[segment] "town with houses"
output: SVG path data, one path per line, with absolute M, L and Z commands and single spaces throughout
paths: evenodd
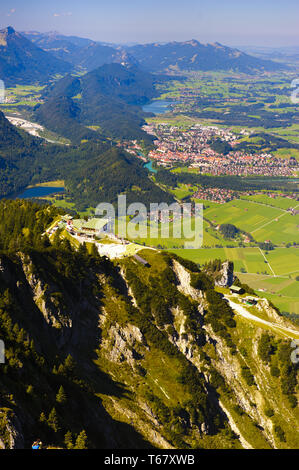
M 156 148 L 145 155 L 141 145 L 135 140 L 127 141 L 122 144 L 127 151 L 142 160 L 145 164 L 150 161 L 156 165 L 170 169 L 175 168 L 181 164 L 201 174 L 246 176 L 250 175 L 275 177 L 280 176 L 289 177 L 296 176 L 299 169 L 299 163 L 294 159 L 281 159 L 269 154 L 246 154 L 240 151 L 231 151 L 225 155 L 218 153 L 209 146 L 211 139 L 217 138 L 228 143 L 233 148 L 241 137 L 247 136 L 251 133 L 244 128 L 238 135 L 227 129 L 220 129 L 214 126 L 204 126 L 198 123 L 186 130 L 163 123 L 142 126 L 146 132 L 156 137 L 154 144 Z M 191 197 L 198 200 L 215 202 L 221 204 L 237 199 L 256 194 L 266 195 L 271 198 L 283 197 L 294 200 L 299 200 L 298 193 L 290 193 L 262 191 L 235 191 L 225 188 L 193 188 L 192 184 L 188 185 L 191 193 Z M 289 212 L 293 215 L 298 215 L 290 206 Z

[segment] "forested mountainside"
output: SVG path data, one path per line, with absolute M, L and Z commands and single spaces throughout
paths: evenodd
M 129 202 L 135 202 L 137 196 L 139 201 L 146 203 L 153 202 L 170 202 L 174 200 L 170 194 L 163 191 L 150 179 L 142 161 L 103 140 L 82 143 L 77 146 L 65 146 L 48 143 L 39 138 L 30 135 L 16 128 L 14 128 L 0 111 L 0 198 L 19 191 L 29 185 L 33 184 L 61 179 L 65 180 L 67 194 L 70 199 L 75 202 L 78 210 L 92 206 L 96 207 L 101 201 L 116 202 L 118 193 L 126 193 Z
M 224 267 L 217 262 L 206 269 L 170 254 L 147 249 L 141 250 L 141 255 L 149 264 L 148 268 L 131 257 L 113 262 L 99 256 L 93 249 L 90 255 L 83 244 L 76 252 L 66 239 L 60 239 L 59 233 L 51 241 L 42 233 L 58 215 L 57 209 L 19 200 L 9 201 L 0 201 L 0 338 L 4 340 L 6 349 L 6 363 L 0 365 L 0 447 L 5 448 L 28 448 L 36 438 L 41 439 L 46 447 L 73 448 L 242 448 L 298 448 L 297 367 L 290 360 L 291 349 L 290 340 L 273 328 L 268 330 L 235 314 L 228 304 L 215 289 L 215 283 L 223 274 Z M 271 305 L 264 303 L 263 316 L 295 331 L 296 327 L 286 322 Z
M 8 27 L 0 31 L 0 73 L 1 79 L 5 81 L 6 86 L 10 85 L 14 85 L 18 83 L 34 83 L 38 82 L 43 83 L 47 82 L 50 78 L 57 74 L 70 72 L 72 68 L 70 64 L 54 56 L 50 53 L 38 47 L 25 37 L 11 27 Z
M 145 123 L 144 118 L 145 114 L 140 107 L 151 99 L 157 94 L 154 85 L 157 80 L 154 76 L 135 67 L 125 66 L 118 64 L 106 64 L 80 77 L 67 76 L 48 88 L 45 93 L 45 102 L 36 108 L 36 119 L 50 129 L 78 143 L 82 138 L 83 129 L 87 132 L 86 126 L 95 126 L 96 130 L 89 131 L 89 139 L 96 139 L 100 134 L 120 139 L 141 139 L 151 142 L 152 138 L 140 128 Z

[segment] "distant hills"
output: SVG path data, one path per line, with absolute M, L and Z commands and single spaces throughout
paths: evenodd
M 275 60 L 287 64 L 292 67 L 293 66 L 297 67 L 299 60 L 299 46 L 270 47 L 272 46 L 241 46 L 240 49 L 247 53 L 262 59 L 266 59 Z
M 12 27 L 8 27 L 0 31 L 0 78 L 8 85 L 19 83 L 46 82 L 52 76 L 56 74 L 65 74 L 71 70 L 71 66 L 67 63 L 35 45 L 29 40 L 16 31 Z
M 209 44 L 202 44 L 196 40 L 192 40 L 184 42 L 171 42 L 166 44 L 152 43 L 154 44 L 137 45 L 126 49 L 138 62 L 143 68 L 152 72 L 171 71 L 197 71 L 195 70 L 212 71 L 229 70 L 247 73 L 255 71 L 274 71 L 282 68 L 282 65 L 268 60 L 263 60 L 249 55 L 237 49 L 230 48 L 219 43 Z
M 74 143 L 86 138 L 95 140 L 101 131 L 106 136 L 119 138 L 144 139 L 148 140 L 150 136 L 141 130 L 140 126 L 144 123 L 144 113 L 139 106 L 147 102 L 156 95 L 155 86 L 155 77 L 135 67 L 128 67 L 118 64 L 107 64 L 79 77 L 68 76 L 58 82 L 53 86 L 48 88 L 44 103 L 37 109 L 36 114 L 37 119 L 48 128 L 71 139 Z M 98 133 L 85 127 L 85 126 L 97 126 Z
M 136 59 L 129 55 L 127 51 L 120 47 L 105 43 L 96 42 L 89 39 L 81 38 L 73 36 L 63 36 L 56 32 L 43 33 L 33 32 L 24 32 L 23 35 L 33 42 L 39 47 L 54 55 L 56 57 L 70 63 L 75 67 L 80 67 L 88 71 L 90 71 L 103 65 L 111 63 L 132 64 L 137 65 Z
M 217 42 L 213 44 L 203 44 L 196 40 L 181 42 L 170 42 L 165 44 L 155 43 L 122 47 L 118 45 L 96 42 L 89 39 L 62 35 L 56 32 L 43 33 L 33 32 L 24 32 L 23 34 L 41 48 L 76 67 L 80 67 L 89 71 L 106 63 L 117 63 L 138 65 L 151 72 L 161 72 L 209 70 L 216 71 L 220 70 L 250 73 L 257 71 L 274 71 L 284 67 L 279 63 L 252 56 L 235 48 L 225 46 Z

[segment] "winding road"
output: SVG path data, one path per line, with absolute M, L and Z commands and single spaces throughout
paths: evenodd
M 299 330 L 294 330 L 290 328 L 276 324 L 266 320 L 264 320 L 256 316 L 251 313 L 244 307 L 237 303 L 232 301 L 230 297 L 225 296 L 234 312 L 249 320 L 254 322 L 259 323 L 268 327 L 272 330 L 275 330 L 286 337 L 293 339 L 299 339 Z

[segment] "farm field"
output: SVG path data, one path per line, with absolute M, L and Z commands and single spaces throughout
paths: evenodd
M 246 273 L 259 275 L 265 272 L 274 277 L 276 283 L 280 282 L 276 276 L 281 276 L 288 280 L 289 276 L 294 279 L 299 273 L 299 248 L 292 247 L 288 248 L 276 248 L 272 251 L 264 252 L 257 247 L 235 248 L 222 247 L 224 248 L 194 249 L 186 249 L 170 250 L 184 258 L 189 259 L 197 263 L 201 264 L 214 259 L 229 260 L 234 262 L 235 272 L 241 272 L 241 269 L 246 271 Z
M 299 135 L 298 137 L 299 126 L 298 124 L 294 124 L 286 129 L 282 128 L 275 128 L 271 129 L 271 133 L 273 133 L 285 139 L 291 141 L 289 142 L 299 143 Z
M 299 248 L 277 248 L 274 250 L 270 251 L 265 255 L 276 275 L 285 276 L 292 275 L 298 273 L 299 275 Z
M 284 148 L 273 152 L 273 156 L 274 155 L 279 158 L 285 158 L 290 159 L 288 158 L 293 157 L 299 160 L 299 150 L 295 148 L 292 148 L 288 149 Z
M 247 200 L 253 202 L 271 206 L 286 210 L 289 208 L 294 207 L 298 205 L 298 201 L 294 199 L 282 197 L 276 196 L 278 197 L 272 198 L 270 197 L 265 194 L 266 195 L 260 194 L 254 194 L 256 195 L 245 196 L 241 196 L 242 201 L 243 200 Z
M 254 247 L 242 248 L 231 248 L 223 247 L 225 248 L 220 248 L 185 250 L 170 250 L 182 257 L 193 261 L 199 264 L 203 264 L 214 259 L 229 260 L 234 262 L 234 266 L 235 272 L 239 272 L 243 270 L 249 273 L 260 273 L 262 272 L 271 275 L 271 271 L 262 254 L 259 248 Z
M 183 238 L 177 238 L 173 236 L 173 225 L 170 221 L 169 228 L 170 237 L 162 236 L 160 232 L 157 238 L 150 236 L 149 232 L 147 237 L 137 237 L 129 238 L 133 241 L 144 244 L 148 246 L 156 247 L 160 248 L 169 249 L 184 248 L 185 242 L 186 240 Z M 201 246 L 204 248 L 215 247 L 237 246 L 237 242 L 228 239 L 224 239 L 221 234 L 214 229 L 206 220 L 203 220 L 203 235 L 202 242 Z
M 215 208 L 207 209 L 205 212 L 205 217 L 217 225 L 230 223 L 247 232 L 251 232 L 259 228 L 264 224 L 273 220 L 282 214 L 282 210 L 243 200 L 234 200 Z
M 270 240 L 275 244 L 283 244 L 295 242 L 299 242 L 299 232 L 298 228 L 299 222 L 299 215 L 293 215 L 287 212 L 285 208 L 279 207 L 273 207 L 273 205 L 281 206 L 285 205 L 289 207 L 298 208 L 299 204 L 298 201 L 294 201 L 282 198 L 277 199 L 267 198 L 267 196 L 250 196 L 258 199 L 252 200 L 247 200 L 241 199 L 231 201 L 223 205 L 214 206 L 204 211 L 204 217 L 211 221 L 215 225 L 230 223 L 242 230 L 251 233 L 255 240 L 262 243 L 266 240 Z
M 272 241 L 272 243 L 277 244 L 283 244 L 295 242 L 299 243 L 299 232 L 298 228 L 299 222 L 299 215 L 295 216 L 285 212 L 283 212 L 277 217 L 273 220 L 258 228 L 250 232 L 257 242 L 262 242 L 268 239 Z
M 6 89 L 6 95 L 8 102 L 1 105 L 1 109 L 6 110 L 16 108 L 24 106 L 25 107 L 33 107 L 40 102 L 41 93 L 45 86 L 21 85 L 17 85 L 14 87 Z

